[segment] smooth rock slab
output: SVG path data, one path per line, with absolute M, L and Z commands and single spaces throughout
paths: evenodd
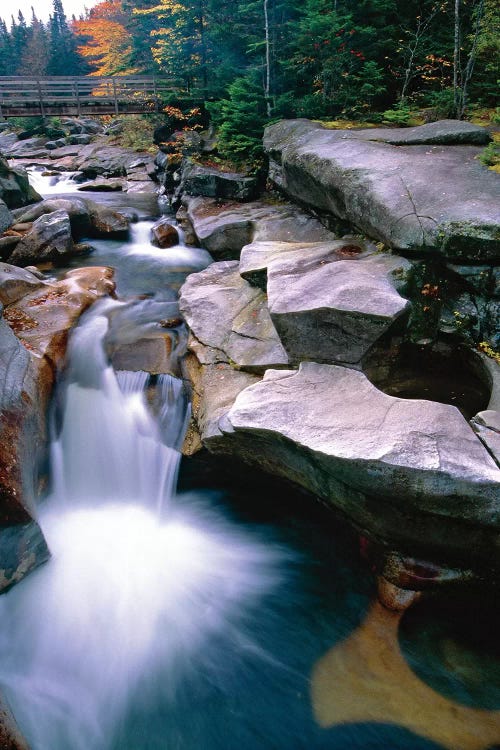
M 64 211 L 68 214 L 73 236 L 77 238 L 89 233 L 90 229 L 90 216 L 86 205 L 83 200 L 72 198 L 54 198 L 50 199 L 45 199 L 35 205 L 15 211 L 14 214 L 18 223 L 23 223 L 32 222 L 38 219 L 45 214 L 49 214 L 58 211 Z
M 352 130 L 356 137 L 360 137 L 365 140 L 389 143 L 395 145 L 458 145 L 462 144 L 487 145 L 491 140 L 491 136 L 486 129 L 468 122 L 449 119 L 407 128 L 376 128 L 364 130 Z
M 433 145 L 438 137 L 436 123 L 432 132 L 425 131 L 421 139 L 415 131 L 408 139 L 404 130 L 387 132 L 328 130 L 315 123 L 302 120 L 279 121 L 265 129 L 264 144 L 270 158 L 270 178 L 293 199 L 297 199 L 321 213 L 333 215 L 350 223 L 368 235 L 382 241 L 391 248 L 409 253 L 431 252 L 446 258 L 477 265 L 500 259 L 500 178 L 477 160 L 481 148 L 473 145 Z
M 259 201 L 242 205 L 233 203 L 221 204 L 213 199 L 197 197 L 184 200 L 188 217 L 200 245 L 205 248 L 217 259 L 238 258 L 243 247 L 255 241 L 272 240 L 286 242 L 319 242 L 337 238 L 316 219 L 295 206 L 288 204 L 269 204 Z
M 301 262 L 305 268 L 311 264 L 328 263 L 343 259 L 352 258 L 360 259 L 374 252 L 377 248 L 359 238 L 345 238 L 327 242 L 304 242 L 256 241 L 242 248 L 240 259 L 240 275 L 251 283 L 267 290 L 267 272 L 270 265 L 277 261 Z
M 303 363 L 298 371 L 268 371 L 261 382 L 242 391 L 227 414 L 219 423 L 220 433 L 205 441 L 206 446 L 215 452 L 234 454 L 271 472 L 289 478 L 310 490 L 346 514 L 359 528 L 380 539 L 409 546 L 414 551 L 432 552 L 443 560 L 453 558 L 498 562 L 498 537 L 500 529 L 500 470 L 456 407 L 434 402 L 393 398 L 376 389 L 361 372 L 343 367 Z
M 181 289 L 180 298 L 180 309 L 192 333 L 190 348 L 195 351 L 202 364 L 231 363 L 237 368 L 259 373 L 267 368 L 288 365 L 288 358 L 270 318 L 264 293 L 241 278 L 237 262 L 227 261 L 213 264 L 200 273 L 191 274 Z
M 44 282 L 42 281 L 29 271 L 10 264 L 0 262 L 0 303 L 5 306 L 17 301 L 25 295 L 43 286 Z
M 356 260 L 339 260 L 335 258 L 308 257 L 297 253 L 282 260 L 273 259 L 268 267 L 267 295 L 271 318 L 292 362 L 308 360 L 324 363 L 358 363 L 373 345 L 407 309 L 409 304 L 396 290 L 392 274 L 406 275 L 411 267 L 408 261 L 394 256 L 376 255 Z

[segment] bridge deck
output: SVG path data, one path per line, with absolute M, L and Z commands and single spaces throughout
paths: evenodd
M 71 77 L 52 77 L 0 76 L 0 118 L 19 116 L 86 115 L 93 115 L 152 112 L 160 110 L 166 94 L 174 94 L 178 99 L 192 98 L 180 81 L 169 78 L 158 78 L 150 76 Z

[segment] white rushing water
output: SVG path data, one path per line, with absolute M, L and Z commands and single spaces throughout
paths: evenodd
M 181 381 L 166 374 L 152 380 L 147 373 L 115 372 L 107 361 L 106 346 L 120 314 L 140 327 L 145 301 L 126 303 L 104 299 L 87 312 L 72 336 L 69 348 L 69 365 L 60 384 L 53 415 L 51 461 L 52 493 L 43 505 L 39 519 L 53 556 L 49 562 L 0 599 L 0 683 L 33 750 L 106 750 L 117 747 L 116 738 L 131 706 L 154 685 L 161 682 L 161 690 L 174 692 L 182 682 L 184 669 L 203 654 L 205 645 L 215 635 L 242 640 L 239 624 L 244 613 L 251 610 L 280 583 L 282 554 L 212 512 L 201 498 L 175 496 L 180 446 L 189 415 Z M 203 655 L 204 671 L 219 668 Z M 145 236 L 135 237 L 133 245 L 144 244 Z
M 30 183 L 36 191 L 45 196 L 67 192 L 71 192 L 76 190 L 78 186 L 74 179 L 76 172 L 67 172 L 47 174 L 47 169 L 38 167 L 28 167 L 29 179 Z

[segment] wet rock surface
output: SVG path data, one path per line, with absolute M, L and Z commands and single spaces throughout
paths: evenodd
M 202 196 L 224 200 L 249 201 L 257 197 L 259 190 L 257 178 L 234 172 L 226 172 L 192 162 L 188 162 L 183 168 L 181 181 L 179 187 L 179 193 L 195 196 Z
M 41 197 L 29 183 L 28 176 L 25 170 L 19 167 L 15 168 L 10 167 L 4 158 L 0 157 L 0 198 L 8 208 L 13 209 L 41 200 Z M 2 223 L 0 218 L 0 227 Z
M 166 248 L 174 246 L 179 243 L 179 235 L 177 230 L 173 225 L 173 224 L 166 219 L 162 219 L 154 224 L 151 230 L 153 244 L 161 248 Z
M 214 252 L 241 254 L 240 260 L 215 263 L 204 272 L 192 275 L 181 290 L 181 308 L 191 332 L 184 376 L 192 383 L 194 427 L 186 452 L 193 453 L 202 445 L 216 453 L 233 456 L 297 483 L 319 496 L 382 547 L 420 557 L 423 568 L 441 571 L 436 579 L 449 585 L 454 568 L 482 576 L 500 563 L 487 552 L 496 542 L 500 520 L 500 472 L 481 431 L 488 429 L 491 444 L 497 437 L 486 424 L 487 412 L 476 419 L 477 436 L 459 410 L 447 403 L 390 396 L 378 390 L 361 371 L 369 352 L 376 354 L 379 341 L 401 341 L 414 324 L 408 314 L 421 266 L 379 249 L 364 238 L 352 234 L 339 239 L 299 208 L 261 204 L 221 204 L 202 198 L 184 199 L 186 215 L 200 244 Z M 240 307 L 250 288 L 262 294 L 260 314 L 265 311 L 291 364 L 299 366 L 299 371 L 273 368 L 263 360 L 258 369 L 252 361 L 255 337 L 249 308 Z M 414 597 L 403 592 L 416 584 L 408 579 L 405 586 L 385 569 L 386 597 L 399 607 Z M 236 359 L 229 342 L 234 342 L 235 319 L 246 322 L 250 336 L 236 339 L 240 348 Z M 416 292 L 425 305 L 439 287 L 421 282 Z
M 4 201 L 0 199 L 0 232 L 3 232 L 11 226 L 13 222 L 13 217 Z
M 31 227 L 17 245 L 9 259 L 12 264 L 22 266 L 48 261 L 59 263 L 73 253 L 74 245 L 69 216 L 64 210 L 58 210 L 44 215 L 34 221 Z
M 30 750 L 29 745 L 22 735 L 19 729 L 10 709 L 0 695 L 0 746 L 5 750 Z

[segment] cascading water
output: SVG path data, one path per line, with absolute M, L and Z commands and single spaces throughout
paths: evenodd
M 115 373 L 107 363 L 104 347 L 110 314 L 123 303 L 105 300 L 97 304 L 75 331 L 70 345 L 68 370 L 61 388 L 65 390 L 58 434 L 54 436 L 52 456 L 53 492 L 42 511 L 40 519 L 53 556 L 49 564 L 1 600 L 0 677 L 16 715 L 34 750 L 103 750 L 115 746 L 117 732 L 139 687 L 163 678 L 182 680 L 182 661 L 191 659 L 212 636 L 238 636 L 237 621 L 280 581 L 279 554 L 204 511 L 188 511 L 174 499 L 175 481 L 180 455 L 172 445 L 178 445 L 187 419 L 179 381 L 165 375 L 157 385 L 161 407 L 158 419 L 153 418 L 143 393 L 149 377 L 142 373 Z
M 30 183 L 36 190 L 44 195 L 48 195 L 59 194 L 70 190 L 74 190 L 78 187 L 74 180 L 76 172 L 51 173 L 48 176 L 43 168 L 35 167 L 29 167 L 28 170 L 30 179 Z
M 166 336 L 160 321 L 178 317 L 176 291 L 187 273 L 203 268 L 212 260 L 204 250 L 179 246 L 162 251 L 149 245 L 151 197 L 111 193 L 91 198 L 141 214 L 142 220 L 132 226 L 130 242 L 96 240 L 94 254 L 75 263 L 114 266 L 120 300 L 101 301 L 87 313 L 70 341 L 69 364 L 59 387 L 52 414 L 52 492 L 41 509 L 40 520 L 52 553 L 51 561 L 0 598 L 0 684 L 33 750 L 337 750 L 472 750 L 496 746 L 500 740 L 500 668 L 493 652 L 499 641 L 490 610 L 484 618 L 472 610 L 472 640 L 458 617 L 418 615 L 403 618 L 398 634 L 397 615 L 373 607 L 373 579 L 357 556 L 357 541 L 309 499 L 246 473 L 223 495 L 218 477 L 187 480 L 188 486 L 215 486 L 218 491 L 175 494 L 180 444 L 189 412 L 182 382 L 166 372 L 176 372 L 176 358 L 186 344 L 182 327 L 169 329 L 173 345 L 165 375 L 132 372 L 119 353 L 145 339 Z M 46 186 L 51 177 L 39 177 L 41 194 L 67 193 L 72 183 Z M 485 622 L 489 628 L 477 649 L 478 630 Z M 257 531 L 248 529 L 258 519 L 264 525 Z

